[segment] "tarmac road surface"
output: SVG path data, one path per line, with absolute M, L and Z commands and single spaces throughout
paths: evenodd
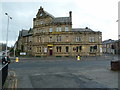
M 16 76 L 15 80 L 17 84 L 15 84 L 16 86 L 16 88 L 118 88 L 118 72 L 111 71 L 110 68 L 110 61 L 112 60 L 104 58 L 104 60 L 103 61 L 103 57 L 97 57 L 97 60 L 96 57 L 92 57 L 82 58 L 82 60 L 78 61 L 74 58 L 66 57 L 62 58 L 58 57 L 38 58 L 24 58 L 26 57 L 20 59 L 18 63 L 14 62 L 11 63 L 9 67 L 9 71 L 14 71 L 14 72 Z

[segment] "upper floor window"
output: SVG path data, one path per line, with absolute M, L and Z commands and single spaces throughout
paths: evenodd
M 65 31 L 69 31 L 69 29 L 67 25 L 65 28 Z
M 61 40 L 61 36 L 57 36 L 57 42 L 60 42 Z
M 52 28 L 50 26 L 49 31 L 50 32 L 52 32 Z
M 80 39 L 82 38 L 78 36 L 77 38 L 76 36 L 76 42 L 78 42 L 83 41 Z
M 67 35 L 66 38 L 67 43 L 69 40 L 67 39 L 69 39 Z
M 52 42 L 52 37 L 49 37 L 49 42 Z
M 89 42 L 95 42 L 95 38 L 93 37 L 89 37 Z
M 62 30 L 62 28 L 61 27 L 57 27 L 56 30 L 56 32 L 61 32 Z
M 44 24 L 44 21 L 40 21 L 40 24 Z
M 38 37 L 38 42 L 41 42 L 41 37 Z

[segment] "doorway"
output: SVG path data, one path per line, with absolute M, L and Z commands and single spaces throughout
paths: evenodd
M 52 50 L 49 50 L 49 55 L 52 56 L 53 52 Z

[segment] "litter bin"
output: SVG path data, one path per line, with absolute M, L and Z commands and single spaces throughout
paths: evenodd
M 118 71 L 120 71 L 120 60 L 115 60 L 117 61 L 111 61 L 111 70 Z

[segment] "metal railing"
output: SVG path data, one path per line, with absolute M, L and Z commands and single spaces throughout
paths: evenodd
M 0 88 L 1 90 L 4 85 L 6 80 L 6 79 L 8 75 L 8 63 L 4 64 L 6 65 L 2 65 L 2 68 L 0 70 Z

